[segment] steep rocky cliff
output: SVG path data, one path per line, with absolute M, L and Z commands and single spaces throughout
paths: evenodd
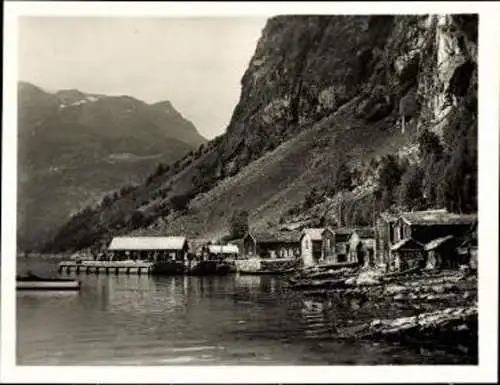
M 206 237 L 227 234 L 229 218 L 235 210 L 249 210 L 251 227 L 277 226 L 279 222 L 296 220 L 318 210 L 322 213 L 311 220 L 324 220 L 325 212 L 332 211 L 333 221 L 339 222 L 338 209 L 345 202 L 364 202 L 358 206 L 385 209 L 399 202 L 394 188 L 403 180 L 400 196 L 405 204 L 407 184 L 413 183 L 416 175 L 438 165 L 451 175 L 448 189 L 440 189 L 434 185 L 423 186 L 420 205 L 446 204 L 461 199 L 456 208 L 474 210 L 474 204 L 457 196 L 466 194 L 454 190 L 456 169 L 450 170 L 448 164 L 463 163 L 467 169 L 469 191 L 475 186 L 477 78 L 477 17 L 473 15 L 417 16 L 278 16 L 268 20 L 242 81 L 241 96 L 225 134 L 210 142 L 191 157 L 172 165 L 160 167 L 144 184 L 107 206 L 85 211 L 64 226 L 47 249 L 79 248 L 106 241 L 111 235 L 119 233 L 184 233 Z M 389 188 L 382 182 L 392 163 L 399 173 L 392 179 L 395 186 Z M 471 157 L 456 160 L 455 149 L 464 145 Z M 347 222 L 367 222 L 367 213 L 357 216 L 353 214 Z M 468 142 L 459 141 L 458 137 L 466 137 Z

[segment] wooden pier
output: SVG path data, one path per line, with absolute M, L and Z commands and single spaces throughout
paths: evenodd
M 108 275 L 112 274 L 141 275 L 148 275 L 152 273 L 153 269 L 153 262 L 131 262 L 123 263 L 125 262 L 102 261 L 82 261 L 80 264 L 72 261 L 64 261 L 59 264 L 59 272 L 69 274 L 74 273 L 78 274 L 82 273 L 89 274 L 101 274 Z

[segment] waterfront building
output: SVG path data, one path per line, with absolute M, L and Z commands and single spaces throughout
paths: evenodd
M 333 230 L 334 236 L 335 257 L 334 258 L 333 263 L 344 263 L 348 262 L 349 248 L 349 240 L 354 230 L 349 228 L 338 228 Z
M 469 263 L 465 259 L 458 254 L 457 239 L 453 235 L 448 235 L 443 237 L 437 238 L 431 241 L 425 245 L 424 249 L 426 252 L 426 268 L 428 269 L 455 268 L 464 263 Z
M 390 265 L 390 250 L 391 246 L 395 243 L 395 239 L 394 226 L 399 216 L 391 213 L 381 212 L 378 217 L 375 224 L 376 262 L 377 266 L 386 267 Z
M 245 258 L 278 259 L 295 259 L 300 257 L 300 232 L 296 231 L 269 231 L 267 232 L 248 232 L 243 239 L 243 248 L 242 252 Z
M 453 236 L 459 239 L 464 237 L 470 229 L 472 224 L 477 221 L 477 215 L 473 214 L 466 215 L 451 213 L 444 209 L 422 210 L 421 211 L 405 212 L 398 214 L 381 213 L 376 222 L 375 234 L 376 240 L 377 265 L 394 266 L 395 262 L 392 253 L 392 246 L 399 242 L 410 238 L 424 245 L 434 240 L 448 236 Z
M 304 266 L 309 266 L 325 262 L 334 262 L 335 254 L 335 236 L 332 230 L 328 228 L 307 228 L 302 230 L 302 234 L 300 239 L 301 249 L 301 255 Z
M 146 260 L 156 262 L 168 262 L 173 261 L 182 262 L 186 260 L 189 249 L 187 238 L 183 236 L 120 236 L 113 238 L 108 248 L 109 259 L 114 260 Z
M 468 261 L 468 265 L 473 269 L 477 269 L 478 259 L 477 251 L 478 247 L 478 239 L 477 228 L 478 224 L 476 220 L 471 227 L 469 232 L 465 236 L 457 249 L 458 254 L 464 259 Z
M 411 238 L 406 238 L 398 242 L 391 246 L 391 262 L 389 266 L 389 270 L 394 271 L 402 271 L 418 267 L 423 267 L 425 262 L 424 245 L 417 241 Z
M 376 243 L 375 238 L 375 230 L 371 227 L 355 228 L 349 239 L 348 256 L 348 262 L 359 263 L 364 266 L 374 266 L 376 261 L 375 260 Z

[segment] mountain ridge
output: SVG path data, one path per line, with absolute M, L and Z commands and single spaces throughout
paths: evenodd
M 24 248 L 37 248 L 73 213 L 94 202 L 110 191 L 119 189 L 126 183 L 141 183 L 145 174 L 154 170 L 159 161 L 170 163 L 176 161 L 206 142 L 190 121 L 184 120 L 181 114 L 177 113 L 169 101 L 170 111 L 166 113 L 137 99 L 126 96 L 112 96 L 86 93 L 75 89 L 61 90 L 50 93 L 31 83 L 20 80 L 18 84 L 18 154 L 19 172 L 18 233 L 20 246 Z

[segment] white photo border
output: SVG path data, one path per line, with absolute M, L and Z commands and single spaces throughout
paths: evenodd
M 316 383 L 471 382 L 497 382 L 498 268 L 498 141 L 500 100 L 499 77 L 500 6 L 494 2 L 323 2 L 210 2 L 20 2 L 4 2 L 4 76 L 2 129 L 2 175 L 1 328 L 0 377 L 3 382 L 20 383 L 159 383 Z M 213 366 L 209 367 L 175 366 L 156 367 L 70 366 L 46 367 L 15 366 L 16 328 L 15 286 L 16 240 L 17 132 L 17 17 L 22 16 L 159 16 L 271 16 L 279 14 L 446 14 L 451 13 L 479 13 L 479 21 L 479 245 L 481 258 L 479 264 L 479 366 L 264 366 Z

